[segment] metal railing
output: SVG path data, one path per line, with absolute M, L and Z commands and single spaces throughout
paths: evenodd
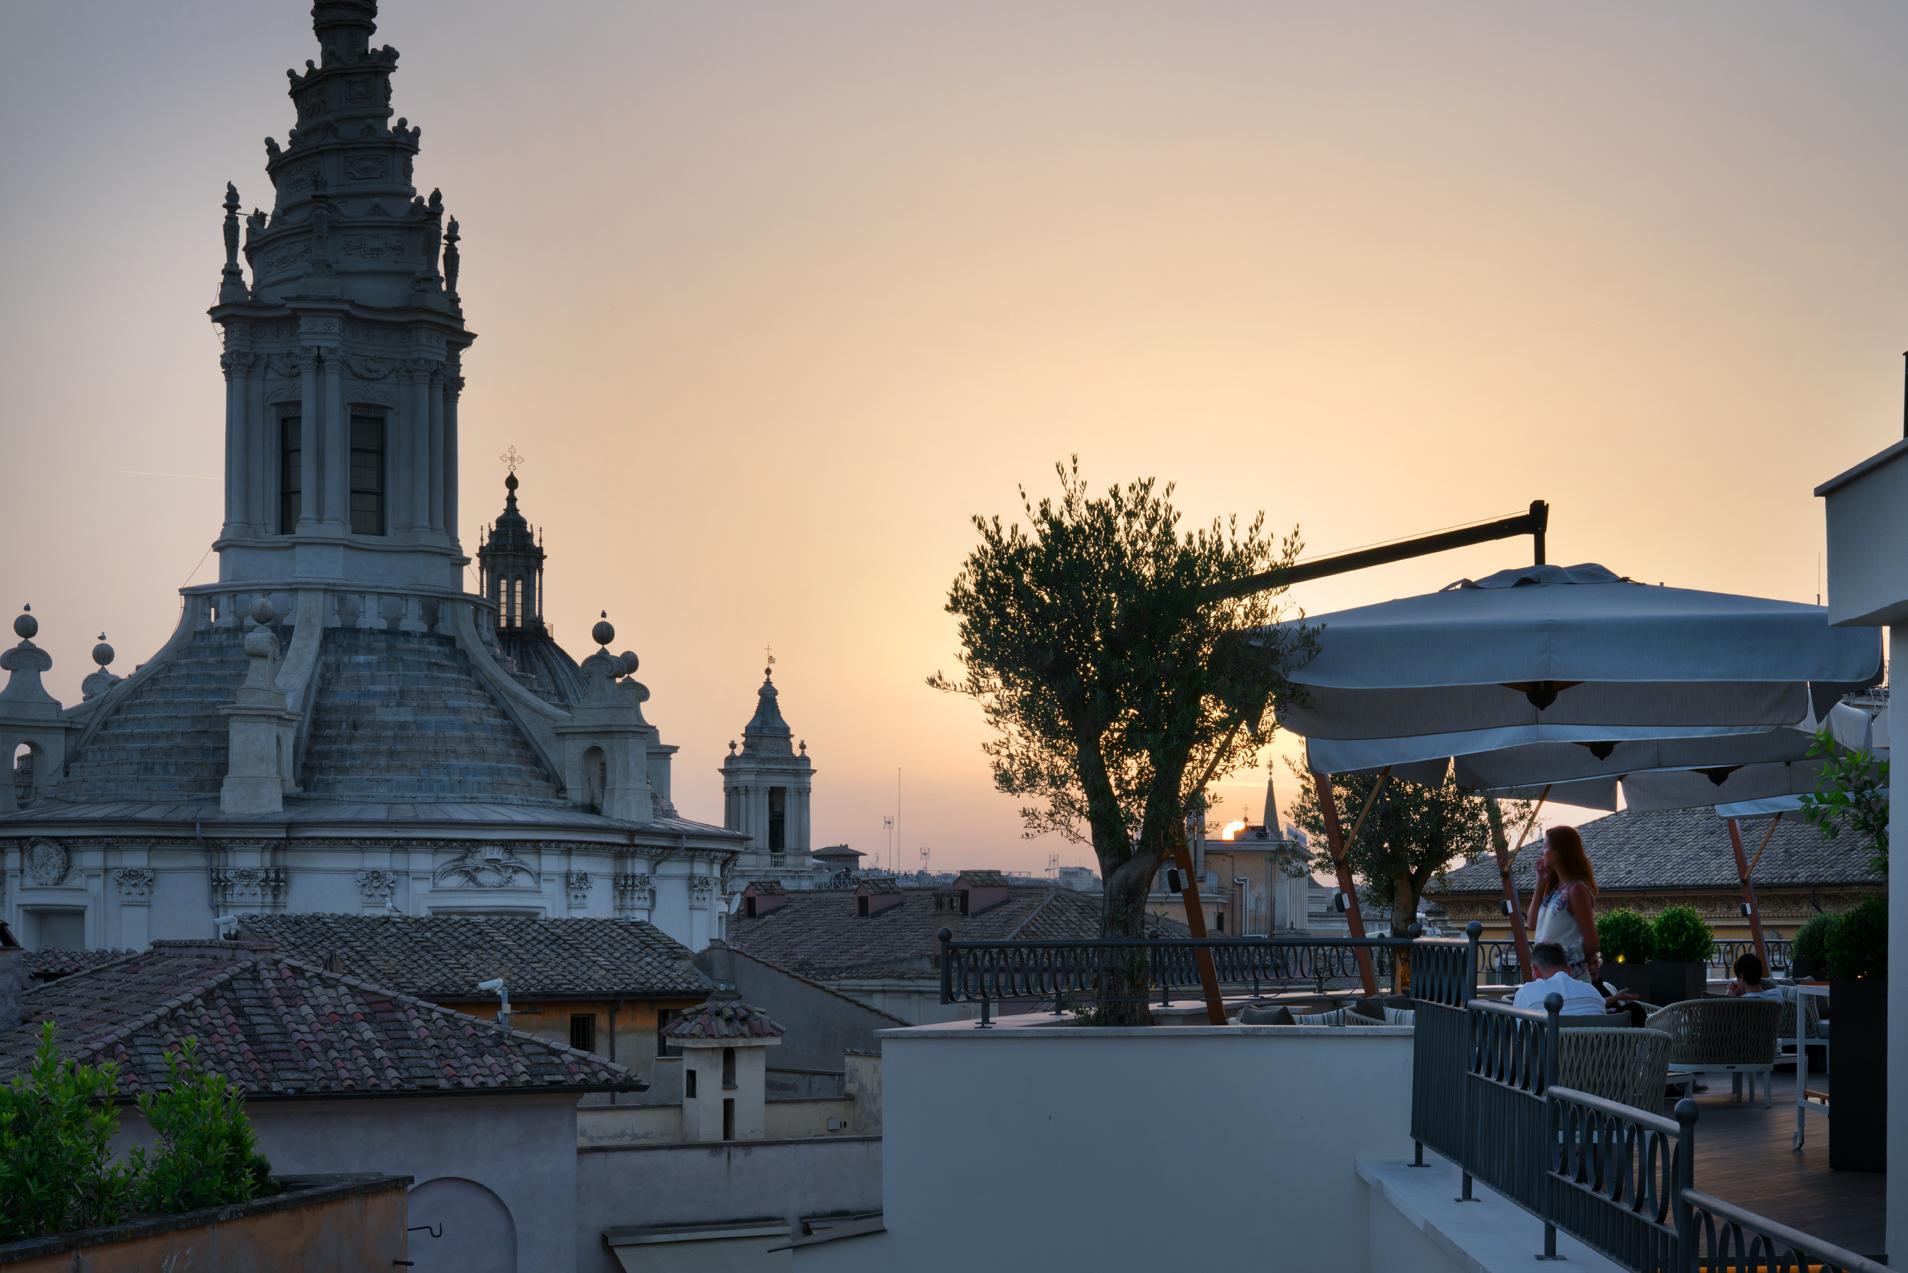
M 1550 1160 L 1545 1219 L 1618 1263 L 1641 1273 L 1680 1273 L 1687 1237 L 1682 1227 L 1688 1216 L 1679 1201 L 1690 1183 L 1693 1168 L 1695 1107 L 1691 1100 L 1680 1101 L 1675 1121 L 1573 1089 L 1554 1086 L 1548 1093 Z M 1546 1255 L 1556 1254 L 1548 1227 Z
M 1779 1224 L 1686 1185 L 1680 1197 L 1687 1214 L 1688 1233 L 1684 1240 L 1688 1258 L 1687 1268 L 1705 1273 L 1828 1273 L 1887 1273 L 1886 1267 L 1876 1261 Z
M 1331 983 L 1355 982 L 1360 976 L 1359 955 L 1370 956 L 1377 976 L 1391 978 L 1398 972 L 1398 953 L 1412 951 L 1412 938 L 1294 938 L 1268 937 L 962 941 L 945 928 L 938 934 L 942 1004 L 978 1002 L 983 1023 L 990 1022 L 995 1005 L 1006 1003 L 1048 1004 L 1059 1012 L 1088 1000 L 1103 1002 L 1121 986 L 1143 992 L 1148 1002 L 1170 1003 L 1175 991 L 1201 992 L 1197 953 L 1209 953 L 1222 988 L 1254 994 L 1303 986 L 1323 994 Z
M 1477 951 L 1477 968 L 1481 979 L 1502 984 L 1519 984 L 1525 979 L 1513 940 L 1480 940 Z M 1756 950 L 1752 939 L 1724 939 L 1714 941 L 1707 965 L 1713 973 L 1729 975 L 1738 956 Z M 1790 966 L 1790 941 L 1786 939 L 1769 939 L 1765 943 L 1770 973 L 1783 974 Z
M 1549 995 L 1543 1013 L 1472 998 L 1480 969 L 1487 967 L 1475 922 L 1464 941 L 1420 939 L 1411 960 L 1415 1017 L 1411 1130 L 1420 1162 L 1427 1146 L 1453 1162 L 1463 1174 L 1463 1198 L 1470 1199 L 1475 1178 L 1518 1205 L 1542 1222 L 1544 1257 L 1557 1256 L 1557 1233 L 1566 1233 L 1635 1273 L 1884 1273 L 1881 1264 L 1701 1192 L 1694 1187 L 1697 1105 L 1681 1100 L 1672 1118 L 1555 1084 L 1561 1035 L 1559 996 Z

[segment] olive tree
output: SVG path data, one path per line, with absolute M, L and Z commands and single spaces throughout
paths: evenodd
M 1185 531 L 1169 485 L 1145 478 L 1093 495 L 1076 460 L 1056 467 L 1061 491 L 1036 502 L 1021 488 L 1022 521 L 976 516 L 979 540 L 951 586 L 946 609 L 959 620 L 959 673 L 930 677 L 931 686 L 977 700 L 994 735 L 984 746 L 998 790 L 1024 800 L 1020 810 L 1027 836 L 1055 833 L 1092 846 L 1104 879 L 1103 935 L 1141 936 L 1151 881 L 1164 860 L 1184 841 L 1188 809 L 1213 781 L 1254 762 L 1274 729 L 1275 706 L 1289 688 L 1284 671 L 1313 648 L 1302 626 L 1267 631 L 1283 618 L 1279 588 L 1219 597 L 1223 585 L 1290 566 L 1300 549 L 1297 530 L 1278 540 L 1265 532 L 1263 514 L 1242 526 L 1237 517 Z M 1100 988 L 1103 1020 L 1145 1019 L 1144 991 L 1116 983 Z

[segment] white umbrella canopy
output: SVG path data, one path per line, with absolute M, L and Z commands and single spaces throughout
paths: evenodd
M 1282 706 L 1280 724 L 1311 740 L 1397 739 L 1404 736 L 1497 730 L 1526 731 L 1500 738 L 1500 744 L 1573 740 L 1550 732 L 1562 727 L 1591 727 L 1606 739 L 1651 731 L 1752 730 L 1791 725 L 1815 707 L 1824 712 L 1845 692 L 1880 681 L 1881 637 L 1873 628 L 1830 628 L 1824 608 L 1780 601 L 1639 584 L 1595 564 L 1529 566 L 1454 584 L 1441 591 L 1298 620 L 1283 626 L 1317 626 L 1318 652 L 1290 675 L 1304 699 Z

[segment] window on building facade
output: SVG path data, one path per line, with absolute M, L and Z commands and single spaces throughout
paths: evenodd
M 694 1098 L 697 1094 L 697 1072 L 692 1069 L 686 1069 L 684 1073 L 685 1091 L 686 1098 Z
M 85 911 L 76 909 L 46 909 L 27 912 L 31 921 L 29 925 L 29 939 L 36 949 L 80 950 L 86 948 L 85 931 Z
M 736 1054 L 734 1048 L 724 1048 L 722 1060 L 722 1085 L 725 1090 L 733 1090 L 736 1086 Z
M 593 1012 L 583 1014 L 572 1014 L 570 1018 L 570 1046 L 580 1051 L 593 1052 L 595 1048 L 597 1019 Z
M 771 853 L 783 853 L 786 849 L 787 788 L 773 787 L 768 790 L 768 848 Z
M 279 534 L 292 534 L 302 513 L 301 500 L 302 464 L 301 443 L 301 421 L 298 415 L 284 415 L 279 420 Z
M 385 420 L 374 414 L 353 414 L 350 423 L 350 529 L 353 534 L 382 535 L 386 533 L 385 504 Z
M 520 626 L 524 623 L 527 614 L 524 603 L 524 581 L 522 576 L 515 576 L 512 581 L 511 613 L 510 626 Z
M 723 1102 L 723 1128 L 722 1139 L 726 1141 L 735 1140 L 735 1099 L 726 1097 Z

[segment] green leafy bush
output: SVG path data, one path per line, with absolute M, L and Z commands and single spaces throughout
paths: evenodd
M 1836 979 L 1885 978 L 1887 974 L 1888 914 L 1886 898 L 1877 896 L 1867 899 L 1840 919 L 1829 932 L 1826 942 L 1826 960 L 1829 976 Z
M 120 1120 L 113 1099 L 117 1093 L 117 1069 L 112 1063 L 94 1066 L 63 1059 L 54 1043 L 55 1026 L 47 1022 L 31 1070 L 0 1088 L 0 1240 L 9 1241 L 118 1222 L 123 1214 L 129 1194 L 130 1172 L 111 1163 L 110 1145 Z
M 269 1188 L 270 1165 L 257 1151 L 255 1135 L 245 1111 L 243 1092 L 222 1076 L 197 1069 L 197 1039 L 187 1037 L 180 1050 L 166 1054 L 168 1081 L 165 1090 L 139 1095 L 136 1104 L 159 1139 L 152 1154 L 136 1148 L 131 1155 L 137 1201 L 142 1210 L 160 1213 L 173 1213 L 251 1200 Z
M 1840 921 L 1840 916 L 1819 913 L 1806 921 L 1796 932 L 1791 940 L 1790 961 L 1791 973 L 1800 978 L 1820 978 L 1827 973 L 1827 942 L 1830 934 Z
M 1649 959 L 1653 942 L 1653 935 L 1650 922 L 1632 908 L 1617 908 L 1600 915 L 1596 922 L 1599 955 L 1604 964 L 1640 964 Z
M 1651 959 L 1672 962 L 1706 962 L 1711 956 L 1713 948 L 1713 931 L 1693 907 L 1685 905 L 1670 906 L 1658 914 L 1652 925 Z
M 1848 829 L 1871 850 L 1871 866 L 1885 874 L 1888 870 L 1890 762 L 1861 749 L 1845 751 L 1837 746 L 1828 730 L 1819 731 L 1807 755 L 1826 758 L 1815 793 L 1802 795 L 1802 815 L 1831 839 Z

